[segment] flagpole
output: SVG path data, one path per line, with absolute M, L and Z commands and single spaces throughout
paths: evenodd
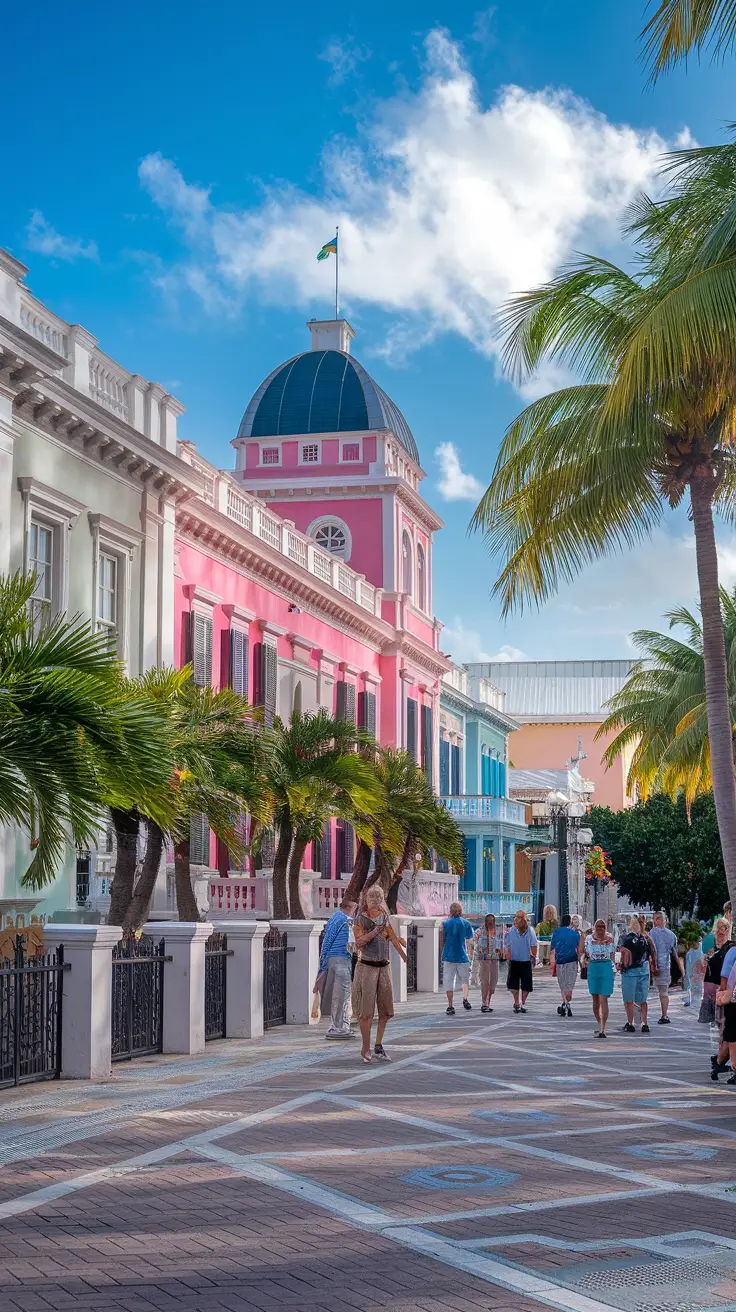
M 339 319 L 339 244 L 338 240 L 339 230 L 339 224 L 336 228 L 336 247 L 335 252 L 336 256 L 335 269 L 335 319 Z

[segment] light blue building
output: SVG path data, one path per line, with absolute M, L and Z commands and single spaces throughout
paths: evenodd
M 508 736 L 518 725 L 504 710 L 505 696 L 485 677 L 470 674 L 466 668 L 454 667 L 442 680 L 440 699 L 440 732 L 439 755 L 440 793 L 444 804 L 464 831 L 465 873 L 460 883 L 460 897 L 467 915 L 481 915 L 490 912 L 509 920 L 520 906 L 531 910 L 531 893 L 515 891 L 516 848 L 528 840 L 525 806 L 508 798 Z

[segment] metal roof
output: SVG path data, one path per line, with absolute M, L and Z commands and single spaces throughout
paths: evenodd
M 360 363 L 343 351 L 313 349 L 296 356 L 277 367 L 259 387 L 252 398 L 243 417 L 238 434 L 239 438 L 257 438 L 322 433 L 391 430 L 415 463 L 419 464 L 419 453 L 412 433 L 400 409 L 374 381 Z
M 574 721 L 599 720 L 605 717 L 605 703 L 622 687 L 636 662 L 632 660 L 581 660 L 577 661 L 535 661 L 474 663 L 466 666 L 470 673 L 490 679 L 496 687 L 506 693 L 506 712 L 520 720 Z

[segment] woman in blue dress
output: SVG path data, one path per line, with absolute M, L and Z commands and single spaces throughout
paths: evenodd
M 588 991 L 592 998 L 593 1011 L 597 1026 L 596 1037 L 603 1039 L 607 1037 L 605 1030 L 609 1012 L 609 997 L 613 994 L 615 946 L 612 936 L 608 934 L 605 921 L 599 918 L 594 924 L 592 933 L 585 938 L 584 956 L 588 967 Z

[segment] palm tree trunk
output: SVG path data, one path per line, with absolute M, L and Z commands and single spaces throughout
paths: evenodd
M 189 839 L 185 839 L 175 844 L 174 853 L 175 885 L 178 915 L 179 920 L 185 922 L 199 922 L 201 918 L 198 909 L 191 882 L 190 851 Z
M 138 812 L 134 810 L 127 811 L 111 807 L 111 815 L 116 837 L 116 860 L 111 892 L 111 898 L 108 919 L 110 925 L 123 925 L 132 899 L 137 861 L 139 826 L 140 822 Z
M 717 552 L 712 511 L 713 484 L 701 479 L 693 479 L 690 486 L 702 623 L 707 716 L 714 800 L 729 894 L 732 904 L 736 898 L 736 784 L 734 773 L 732 722 L 729 701 L 724 627 L 719 593 Z
M 300 877 L 303 859 L 307 845 L 307 841 L 295 836 L 289 859 L 288 870 L 288 884 L 290 915 L 291 920 L 306 919 L 302 906 L 300 895 Z
M 278 839 L 274 857 L 273 876 L 273 913 L 274 919 L 289 919 L 289 905 L 287 891 L 287 872 L 293 837 L 293 826 L 288 814 L 281 818 L 278 827 Z
M 164 843 L 163 831 L 150 819 L 147 823 L 147 846 L 140 874 L 123 925 L 124 933 L 132 933 L 142 928 L 148 917 L 150 904 L 159 871 Z
M 352 875 L 344 895 L 344 900 L 357 902 L 366 882 L 369 870 L 372 851 L 372 847 L 360 839 L 354 865 Z
M 375 867 L 371 877 L 366 881 L 365 890 L 377 883 L 382 889 L 386 898 L 394 880 L 394 868 L 381 845 L 377 843 L 375 847 Z
M 393 915 L 398 913 L 398 897 L 404 872 L 414 857 L 416 846 L 414 836 L 407 836 L 401 858 L 394 872 L 393 880 L 387 896 L 387 905 L 389 910 Z

